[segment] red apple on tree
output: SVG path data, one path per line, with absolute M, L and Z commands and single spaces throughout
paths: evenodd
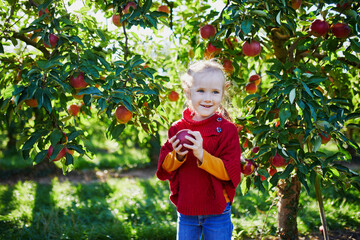
M 189 137 L 193 138 L 193 136 L 187 132 L 190 130 L 186 129 L 185 129 L 178 131 L 176 135 L 176 140 L 177 138 L 180 142 L 178 143 L 182 145 L 182 148 L 179 150 L 182 152 L 188 150 L 184 145 L 184 144 L 193 145 L 193 143 L 185 137 L 187 136 L 191 136 Z
M 277 169 L 270 166 L 270 167 L 267 168 L 267 171 L 271 177 L 272 176 L 277 172 Z
M 65 147 L 63 147 L 58 154 L 52 161 L 57 161 L 64 157 L 67 151 L 67 148 Z M 53 152 L 53 148 L 55 147 L 51 146 L 50 146 L 48 150 L 48 154 L 47 155 L 50 160 L 50 158 Z
M 82 72 L 78 72 L 76 73 L 70 77 L 70 81 L 69 82 L 72 87 L 77 90 L 83 89 L 84 88 L 88 86 L 88 84 L 84 79 L 84 73 Z
M 350 26 L 349 28 L 348 24 L 340 23 L 335 23 L 331 28 L 331 30 L 334 36 L 338 38 L 347 38 L 349 35 L 351 31 Z
M 310 28 L 310 32 L 314 35 L 318 37 L 320 36 L 324 36 L 328 31 L 329 29 L 329 25 L 326 21 L 322 21 L 322 20 L 317 19 L 311 24 Z
M 324 144 L 328 143 L 331 139 L 331 135 L 326 133 L 327 132 L 322 131 L 324 132 L 319 132 L 318 135 L 320 136 L 322 144 Z
M 80 110 L 80 107 L 77 105 L 73 104 L 69 106 L 68 109 L 67 108 L 69 114 L 73 116 L 77 116 Z
M 250 151 L 253 151 L 251 152 L 255 154 L 258 153 L 260 148 L 257 146 L 256 146 Z
M 352 1 L 346 2 L 346 0 L 345 1 L 341 1 L 341 2 L 337 4 L 337 7 L 342 9 L 343 10 L 347 10 L 351 8 Z
M 260 54 L 261 50 L 261 46 L 259 42 L 254 40 L 251 40 L 249 44 L 246 40 L 243 44 L 242 49 L 243 54 L 247 56 L 254 57 Z
M 302 3 L 302 0 L 291 0 L 291 4 L 292 8 L 296 10 L 297 9 L 299 9 Z
M 238 42 L 237 38 L 235 37 L 229 37 L 225 39 L 225 42 L 227 46 L 231 49 L 234 49 L 234 44 Z
M 250 94 L 252 94 L 256 93 L 257 89 L 257 85 L 253 82 L 248 83 L 245 87 L 245 91 Z
M 169 14 L 170 12 L 170 11 L 167 5 L 160 5 L 157 9 L 157 11 L 162 12 Z
M 44 9 L 41 9 L 38 13 L 38 17 L 40 17 L 44 14 L 45 14 L 49 15 L 49 11 L 47 7 L 44 11 Z
M 131 2 L 127 3 L 127 4 L 124 9 L 124 14 L 126 14 L 133 10 L 134 10 L 138 7 L 137 6 L 135 2 Z
M 223 67 L 225 72 L 230 73 L 230 74 L 234 72 L 234 66 L 232 65 L 232 61 L 228 59 L 224 59 L 223 62 Z
M 253 82 L 257 85 L 259 85 L 261 81 L 261 77 L 257 74 L 250 76 L 249 81 L 249 82 Z
M 216 32 L 216 28 L 213 26 L 208 24 L 200 28 L 200 34 L 203 39 L 207 39 L 211 37 L 215 36 Z
M 287 165 L 287 163 L 285 159 L 277 152 L 276 152 L 275 156 L 270 159 L 272 161 L 270 161 L 273 166 L 276 167 L 282 167 L 286 165 Z
M 121 21 L 121 16 L 118 14 L 114 13 L 112 17 L 112 21 L 114 25 L 118 27 L 122 26 Z
M 50 46 L 47 44 L 46 44 L 44 39 L 43 38 L 43 43 L 45 47 L 50 48 L 55 48 L 59 39 L 59 37 L 58 37 L 54 34 L 50 33 L 52 34 L 49 34 L 49 38 Z
M 131 120 L 132 116 L 133 116 L 132 112 L 128 110 L 125 106 L 121 105 L 122 106 L 117 107 L 115 111 L 115 116 L 117 120 L 120 124 L 124 124 Z
M 25 100 L 25 104 L 29 106 L 30 107 L 34 108 L 38 106 L 38 104 L 37 99 L 33 98 L 29 99 L 27 99 Z
M 245 159 L 245 163 L 243 164 L 242 162 L 241 168 L 241 172 L 246 176 L 251 175 L 255 170 L 255 164 L 253 160 L 251 159 Z
M 168 96 L 168 98 L 169 100 L 174 102 L 178 100 L 179 98 L 179 94 L 175 91 L 171 91 Z

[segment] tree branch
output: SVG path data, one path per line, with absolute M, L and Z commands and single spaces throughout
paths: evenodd
M 43 53 L 45 58 L 48 59 L 50 55 L 49 51 L 43 46 L 39 46 L 36 42 L 30 39 L 24 35 L 14 31 L 12 33 L 14 34 L 11 36 L 22 41 L 29 45 L 30 45 L 39 50 Z

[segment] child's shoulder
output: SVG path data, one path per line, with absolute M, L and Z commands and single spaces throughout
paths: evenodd
M 225 129 L 223 130 L 237 130 L 236 125 L 234 123 L 220 115 L 219 118 L 223 119 L 221 121 L 221 127 Z

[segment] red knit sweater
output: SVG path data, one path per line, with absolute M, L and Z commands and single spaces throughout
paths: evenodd
M 225 189 L 232 203 L 235 194 L 235 190 L 240 181 L 240 158 L 241 152 L 238 134 L 235 125 L 228 121 L 218 114 L 215 114 L 209 118 L 201 121 L 194 121 L 191 117 L 191 113 L 189 109 L 185 109 L 183 113 L 183 118 L 173 123 L 168 132 L 169 139 L 181 129 L 189 129 L 193 131 L 199 131 L 203 139 L 203 148 L 209 153 L 222 160 L 231 180 L 229 181 L 221 181 L 209 173 L 199 168 L 197 164 L 197 159 L 191 151 L 188 153 L 186 161 L 176 170 L 170 173 L 164 170 L 161 166 L 167 154 L 173 151 L 171 143 L 168 140 L 161 149 L 157 172 L 157 177 L 161 180 L 169 180 L 171 193 L 170 198 L 173 203 L 177 206 L 177 211 L 186 215 L 202 215 L 221 214 L 224 210 L 226 206 L 226 201 L 222 190 Z

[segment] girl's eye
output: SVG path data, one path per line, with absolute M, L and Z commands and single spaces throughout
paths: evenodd
M 213 91 L 214 94 L 219 94 L 221 92 L 217 91 Z
M 198 90 L 196 91 L 202 93 L 205 91 L 200 89 Z

